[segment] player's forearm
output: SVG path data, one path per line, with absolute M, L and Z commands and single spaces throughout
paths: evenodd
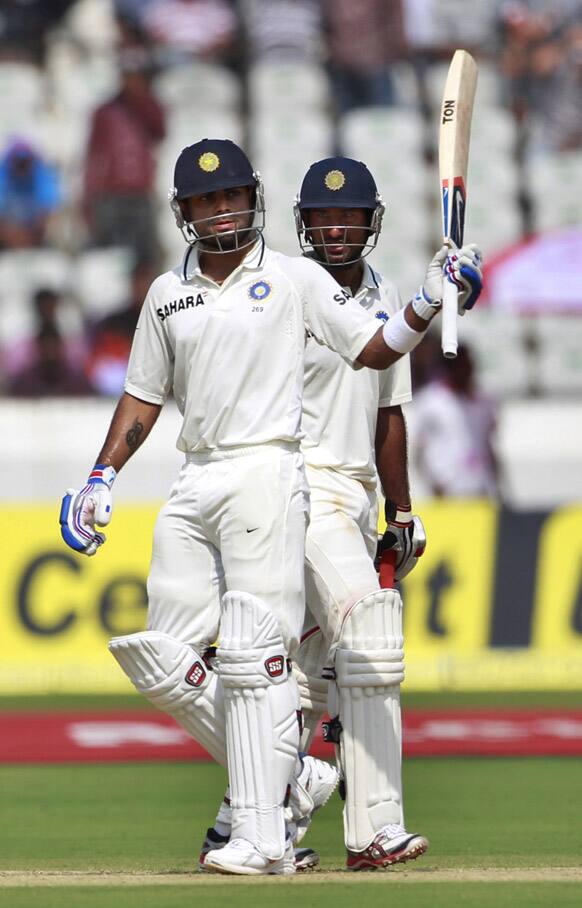
M 376 464 L 384 497 L 401 507 L 410 506 L 410 494 L 408 472 L 408 450 L 406 424 L 401 407 L 395 407 L 383 408 L 378 411 L 378 417 L 375 442 Z
M 412 350 L 420 343 L 428 326 L 429 322 L 421 318 L 414 310 L 410 302 L 405 308 L 399 312 L 383 327 L 377 331 L 357 358 L 358 364 L 377 370 L 386 369 Z
M 97 458 L 96 463 L 104 465 L 111 465 L 118 472 L 146 439 L 155 423 L 161 410 L 161 406 L 138 399 L 124 392 L 120 399 L 115 411 L 103 446 Z

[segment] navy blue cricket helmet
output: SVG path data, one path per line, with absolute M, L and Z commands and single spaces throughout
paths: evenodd
M 369 254 L 376 246 L 378 239 L 385 207 L 372 175 L 364 163 L 342 156 L 335 156 L 317 162 L 311 165 L 304 178 L 299 192 L 295 199 L 294 210 L 296 229 L 300 246 L 303 252 L 313 251 L 329 263 L 323 239 L 315 245 L 309 227 L 305 223 L 304 213 L 310 209 L 333 208 L 362 208 L 370 211 L 370 217 L 367 242 L 354 258 L 342 264 L 347 264 Z M 336 225 L 347 231 L 348 226 L 344 224 Z M 357 244 L 344 244 L 349 246 Z
M 265 210 L 263 185 L 259 173 L 253 170 L 251 163 L 242 149 L 231 140 L 206 138 L 183 149 L 176 162 L 174 173 L 174 185 L 169 194 L 170 205 L 174 214 L 177 225 L 188 244 L 193 245 L 201 241 L 192 221 L 187 221 L 180 203 L 187 198 L 221 190 L 244 186 L 252 187 L 255 192 L 255 206 L 247 212 L 254 217 L 250 227 L 228 231 L 228 235 L 234 234 L 236 239 L 235 248 L 242 248 L 254 241 L 257 232 L 263 231 Z M 209 251 L 223 252 L 232 250 L 222 247 L 218 237 L 218 248 Z M 263 219 L 257 224 L 259 216 Z

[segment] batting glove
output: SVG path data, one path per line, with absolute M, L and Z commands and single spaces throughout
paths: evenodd
M 447 280 L 456 285 L 458 292 L 458 314 L 463 315 L 474 306 L 482 290 L 483 278 L 481 267 L 482 263 L 482 253 L 476 244 L 468 244 L 459 249 L 451 250 L 445 263 L 444 270 Z
M 401 580 L 413 569 L 425 550 L 426 544 L 426 534 L 420 517 L 411 515 L 411 507 L 397 507 L 393 502 L 387 501 L 385 505 L 385 511 L 387 526 L 384 535 L 379 539 L 376 556 L 376 564 L 378 565 L 382 555 L 387 549 L 396 551 L 395 580 Z
M 433 258 L 428 266 L 424 281 L 412 301 L 412 307 L 419 317 L 426 321 L 430 321 L 440 310 L 442 305 L 444 282 L 444 267 L 450 250 L 447 245 L 443 245 Z
M 90 475 L 85 487 L 80 490 L 68 489 L 62 501 L 60 516 L 61 534 L 68 547 L 91 557 L 106 540 L 106 536 L 95 529 L 96 525 L 105 526 L 110 522 L 112 511 L 112 499 L 111 488 L 116 477 L 116 471 L 112 466 L 96 465 Z

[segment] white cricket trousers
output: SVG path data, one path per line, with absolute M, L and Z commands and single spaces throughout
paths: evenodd
M 276 443 L 209 455 L 188 454 L 166 504 L 159 514 L 155 528 L 151 566 L 148 582 L 148 629 L 161 631 L 186 643 L 204 647 L 213 644 L 219 636 L 220 600 L 226 590 L 247 592 L 261 599 L 274 613 L 290 657 L 296 653 L 302 626 L 305 603 L 304 580 L 304 541 L 309 508 L 309 496 L 302 455 L 294 444 Z
M 358 600 L 379 588 L 378 576 L 373 565 L 377 544 L 378 501 L 375 490 L 366 489 L 360 482 L 334 470 L 306 466 L 311 498 L 311 515 L 306 537 L 306 593 L 307 609 L 304 632 L 317 623 L 329 645 L 332 641 L 342 616 Z

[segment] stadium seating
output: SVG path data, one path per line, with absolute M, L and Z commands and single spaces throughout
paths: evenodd
M 538 348 L 536 376 L 541 394 L 582 394 L 582 318 L 574 316 L 544 316 L 538 317 L 535 321 L 537 350 Z
M 133 261 L 131 253 L 126 247 L 110 247 L 112 248 L 90 250 L 79 255 L 74 261 L 72 269 L 72 283 L 87 317 L 100 318 L 126 301 L 129 288 L 129 277 Z

